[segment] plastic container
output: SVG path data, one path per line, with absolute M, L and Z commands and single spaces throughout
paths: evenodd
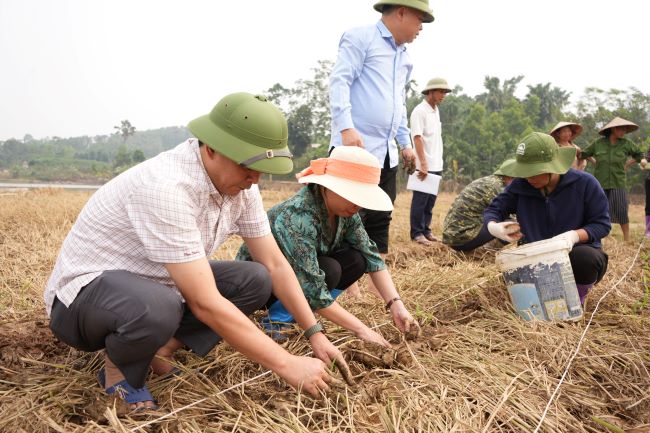
M 564 242 L 560 240 L 549 239 L 528 244 L 514 249 L 510 249 L 499 252 L 496 257 L 496 263 L 502 271 L 511 300 L 518 314 L 525 320 L 561 321 L 568 320 L 579 320 L 583 314 L 570 261 L 568 255 L 569 250 Z

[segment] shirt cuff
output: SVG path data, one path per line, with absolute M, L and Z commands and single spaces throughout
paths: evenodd
M 336 120 L 335 124 L 339 132 L 344 131 L 342 130 L 350 129 L 355 127 L 351 117 L 351 113 L 349 111 L 340 115 Z

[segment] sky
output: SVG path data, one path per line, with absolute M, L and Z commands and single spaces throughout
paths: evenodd
M 318 60 L 335 60 L 340 36 L 348 28 L 376 23 L 380 16 L 368 0 L 251 0 L 226 2 L 222 0 L 0 0 L 0 140 L 31 135 L 35 138 L 109 134 L 125 118 L 140 130 L 185 124 L 192 119 L 208 112 L 224 94 L 242 91 L 260 94 L 277 82 L 289 88 L 300 78 L 309 78 Z M 414 66 L 413 77 L 421 87 L 432 77 L 442 76 L 471 96 L 482 93 L 485 75 L 505 79 L 524 74 L 518 96 L 524 97 L 527 84 L 550 83 L 572 93 L 573 102 L 589 87 L 625 89 L 631 87 L 650 93 L 650 74 L 647 57 L 649 2 L 636 0 L 562 0 L 529 1 L 525 0 L 429 0 L 436 21 L 424 25 L 417 39 L 408 47 Z

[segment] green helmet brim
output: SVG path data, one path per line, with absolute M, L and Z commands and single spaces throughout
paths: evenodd
M 557 156 L 553 160 L 545 162 L 525 163 L 515 160 L 513 163 L 505 164 L 500 168 L 501 174 L 511 177 L 520 178 L 526 178 L 546 173 L 559 174 L 564 174 L 568 171 L 575 159 L 577 150 L 573 147 L 559 147 Z
M 286 145 L 279 149 L 271 149 L 254 145 L 248 142 L 238 138 L 214 124 L 211 120 L 209 115 L 205 115 L 192 120 L 187 127 L 190 132 L 200 140 L 212 149 L 220 153 L 239 164 L 247 160 L 266 153 L 270 156 L 259 160 L 245 167 L 259 172 L 271 174 L 289 174 L 293 169 L 293 163 L 290 157 L 286 156 L 275 156 L 268 151 L 285 154 L 290 154 L 288 147 Z

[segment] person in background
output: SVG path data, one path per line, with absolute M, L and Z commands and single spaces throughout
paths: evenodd
M 501 168 L 503 174 L 515 178 L 509 186 L 491 202 L 484 213 L 484 221 L 489 232 L 495 237 L 508 242 L 518 241 L 528 243 L 553 238 L 562 240 L 570 251 L 569 256 L 581 303 L 595 284 L 602 279 L 607 269 L 608 257 L 601 249 L 601 239 L 609 234 L 611 227 L 609 218 L 607 198 L 597 181 L 591 174 L 570 168 L 575 159 L 575 150 L 570 147 L 558 147 L 552 136 L 543 133 L 535 132 L 526 136 L 517 147 L 515 161 Z M 516 214 L 517 222 L 507 221 L 511 214 Z
M 643 167 L 648 164 L 638 146 L 624 136 L 628 133 L 635 131 L 639 128 L 636 124 L 616 116 L 615 118 L 600 129 L 599 134 L 603 136 L 592 143 L 581 152 L 580 158 L 594 157 L 595 161 L 594 175 L 604 190 L 608 199 L 611 222 L 620 224 L 623 235 L 624 241 L 630 241 L 628 208 L 629 204 L 626 187 L 626 169 L 635 162 L 640 162 Z
M 580 170 L 584 170 L 587 164 L 587 160 L 578 158 L 582 149 L 574 143 L 575 138 L 581 134 L 583 128 L 580 124 L 571 122 L 558 122 L 549 133 L 560 147 L 574 147 L 576 150 L 576 158 L 571 167 Z
M 134 410 L 156 408 L 155 401 L 145 384 L 150 368 L 158 375 L 172 372 L 172 356 L 180 347 L 187 347 L 200 356 L 205 356 L 222 339 L 252 360 L 275 372 L 292 386 L 318 397 L 332 379 L 327 368 L 334 362 L 347 371 L 347 365 L 340 352 L 324 335 L 303 295 L 295 275 L 274 240 L 257 186 L 261 173 L 286 174 L 294 168 L 287 145 L 287 123 L 281 111 L 262 96 L 242 92 L 228 95 L 221 99 L 210 113 L 189 122 L 188 129 L 196 137 L 129 169 L 101 187 L 85 205 L 64 242 L 44 294 L 51 330 L 59 340 L 82 351 L 104 350 L 104 366 L 97 377 L 106 392 L 120 397 Z M 292 355 L 259 330 L 246 316 L 265 305 L 271 293 L 285 304 L 303 329 L 318 359 Z M 240 234 L 257 263 L 208 260 L 218 247 L 232 234 Z
M 650 239 L 650 169 L 645 176 L 645 236 Z M 650 148 L 649 146 L 645 153 L 645 164 L 641 164 L 641 167 L 647 170 L 648 168 L 648 160 L 650 160 Z
M 432 78 L 422 92 L 424 99 L 413 110 L 410 117 L 411 134 L 416 151 L 416 163 L 417 177 L 423 181 L 430 174 L 441 176 L 443 168 L 443 146 L 440 117 L 438 107 L 444 100 L 447 94 L 452 91 L 445 79 L 441 78 Z M 432 212 L 437 196 L 433 194 L 417 191 L 413 191 L 410 212 L 410 236 L 412 240 L 424 245 L 431 245 L 433 241 L 439 241 L 431 232 L 430 226 L 432 218 Z
M 503 174 L 502 168 L 515 160 L 511 159 L 505 161 L 493 174 L 475 180 L 465 187 L 455 199 L 450 208 L 444 220 L 442 242 L 457 251 L 469 252 L 495 239 L 489 232 L 483 221 L 483 213 L 492 200 L 500 194 L 506 186 L 510 184 L 513 178 Z
M 351 29 L 345 32 L 340 40 L 337 58 L 330 77 L 331 140 L 330 147 L 347 146 L 363 147 L 377 158 L 382 169 L 379 185 L 389 196 L 393 203 L 396 197 L 396 178 L 398 162 L 398 145 L 404 162 L 410 164 L 414 161 L 415 156 L 410 143 L 406 106 L 406 85 L 410 79 L 413 66 L 405 44 L 412 43 L 422 29 L 422 24 L 434 21 L 428 0 L 381 0 L 374 5 L 374 9 L 381 13 L 381 19 L 375 24 Z M 391 211 L 364 210 L 360 213 L 366 230 L 381 254 L 386 254 L 388 250 Z
M 345 146 L 334 149 L 329 157 L 311 161 L 310 166 L 297 175 L 299 182 L 307 185 L 294 196 L 270 209 L 268 213 L 272 231 L 277 243 L 294 270 L 310 307 L 320 315 L 340 326 L 351 331 L 360 339 L 390 347 L 386 340 L 335 301 L 336 297 L 366 273 L 370 276 L 400 332 L 407 332 L 418 326 L 400 298 L 384 262 L 378 253 L 375 243 L 368 237 L 358 213 L 359 209 L 389 210 L 393 207 L 389 196 L 378 187 L 381 171 L 379 163 L 373 155 L 361 148 Z M 283 337 L 278 331 L 294 320 L 281 301 L 272 297 L 268 304 L 269 313 L 263 324 L 272 336 Z M 237 260 L 253 260 L 248 245 L 242 245 L 237 256 Z

